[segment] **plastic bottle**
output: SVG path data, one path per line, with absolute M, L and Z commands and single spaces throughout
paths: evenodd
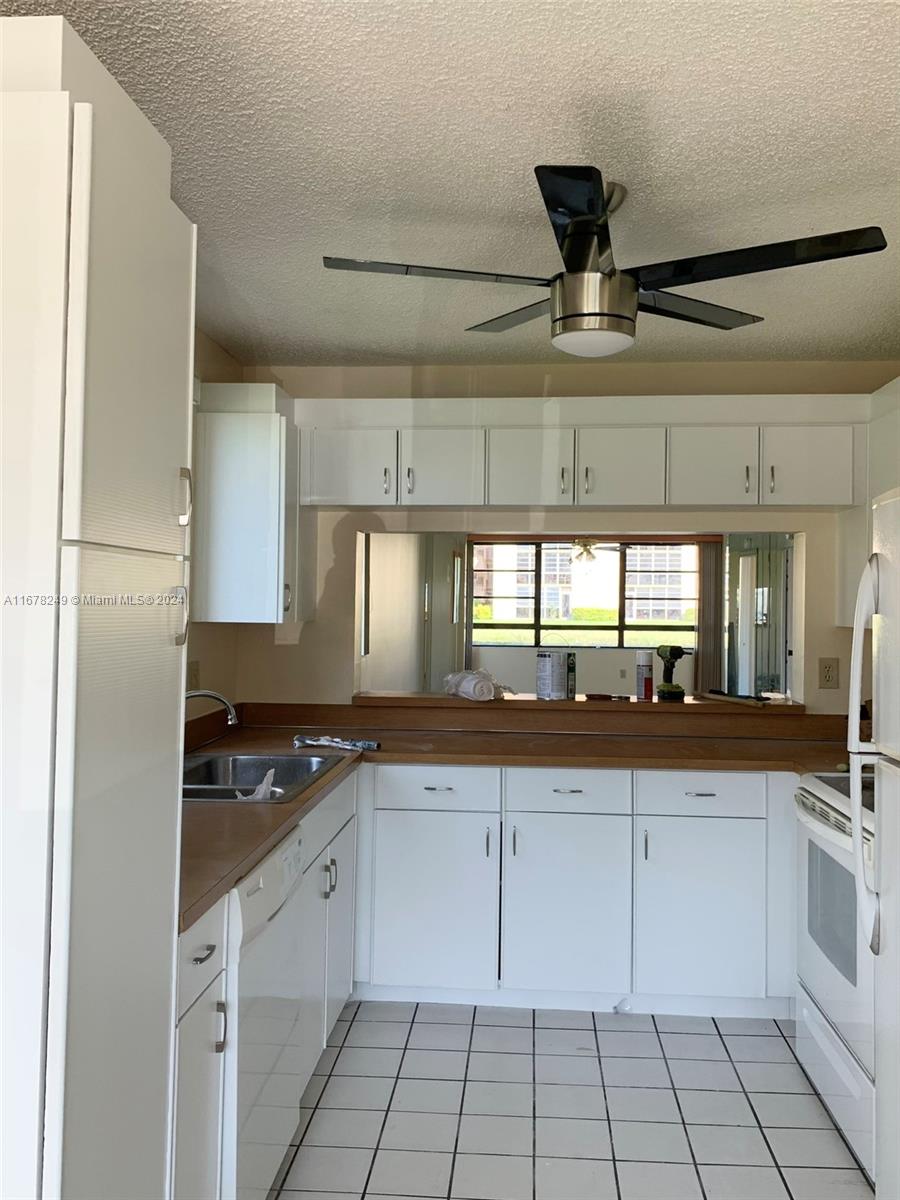
M 636 654 L 636 697 L 638 701 L 653 701 L 653 650 L 638 650 Z

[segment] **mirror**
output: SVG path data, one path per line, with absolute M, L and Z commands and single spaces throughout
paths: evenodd
M 688 652 L 675 668 L 675 680 L 689 694 L 723 686 L 730 692 L 783 691 L 788 685 L 788 584 L 792 535 L 778 534 L 584 536 L 470 535 L 458 533 L 370 533 L 359 533 L 357 573 L 357 691 L 443 693 L 445 676 L 468 667 L 483 668 L 517 693 L 534 694 L 537 647 L 569 648 L 576 651 L 577 693 L 631 694 L 635 691 L 636 649 L 676 643 Z M 654 683 L 661 683 L 663 662 L 653 655 Z
M 731 694 L 787 693 L 791 689 L 790 668 L 791 663 L 790 634 L 791 603 L 790 594 L 793 535 L 788 533 L 741 533 L 727 535 L 725 541 L 726 615 L 726 690 Z

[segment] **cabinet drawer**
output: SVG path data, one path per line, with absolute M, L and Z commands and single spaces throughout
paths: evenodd
M 652 771 L 636 771 L 635 776 L 635 812 L 642 814 L 726 817 L 766 817 L 766 783 L 764 774 L 732 772 Z
M 506 809 L 512 811 L 631 814 L 631 772 L 626 770 L 537 768 L 508 768 L 505 773 L 506 785 Z
M 500 768 L 427 765 L 386 765 L 377 767 L 376 807 L 384 809 L 414 809 L 456 811 L 500 811 Z
M 178 938 L 178 1014 L 179 1018 L 201 994 L 209 984 L 226 965 L 226 933 L 227 897 L 223 897 L 206 913 Z
M 302 841 L 304 871 L 312 864 L 322 851 L 354 815 L 356 808 L 356 778 L 355 773 L 340 784 L 315 808 L 303 819 L 300 826 Z

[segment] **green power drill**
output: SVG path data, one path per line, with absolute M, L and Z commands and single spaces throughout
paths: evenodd
M 676 663 L 685 656 L 685 650 L 679 645 L 659 645 L 656 651 L 657 655 L 661 658 L 664 664 L 663 681 L 657 688 L 659 702 L 684 702 L 685 692 L 682 686 L 673 682 L 673 675 Z

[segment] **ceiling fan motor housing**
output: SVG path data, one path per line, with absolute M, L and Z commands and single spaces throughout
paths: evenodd
M 638 285 L 631 275 L 620 271 L 607 275 L 597 272 L 561 273 L 552 280 L 550 292 L 552 336 L 583 331 L 602 331 L 634 338 L 638 299 Z

